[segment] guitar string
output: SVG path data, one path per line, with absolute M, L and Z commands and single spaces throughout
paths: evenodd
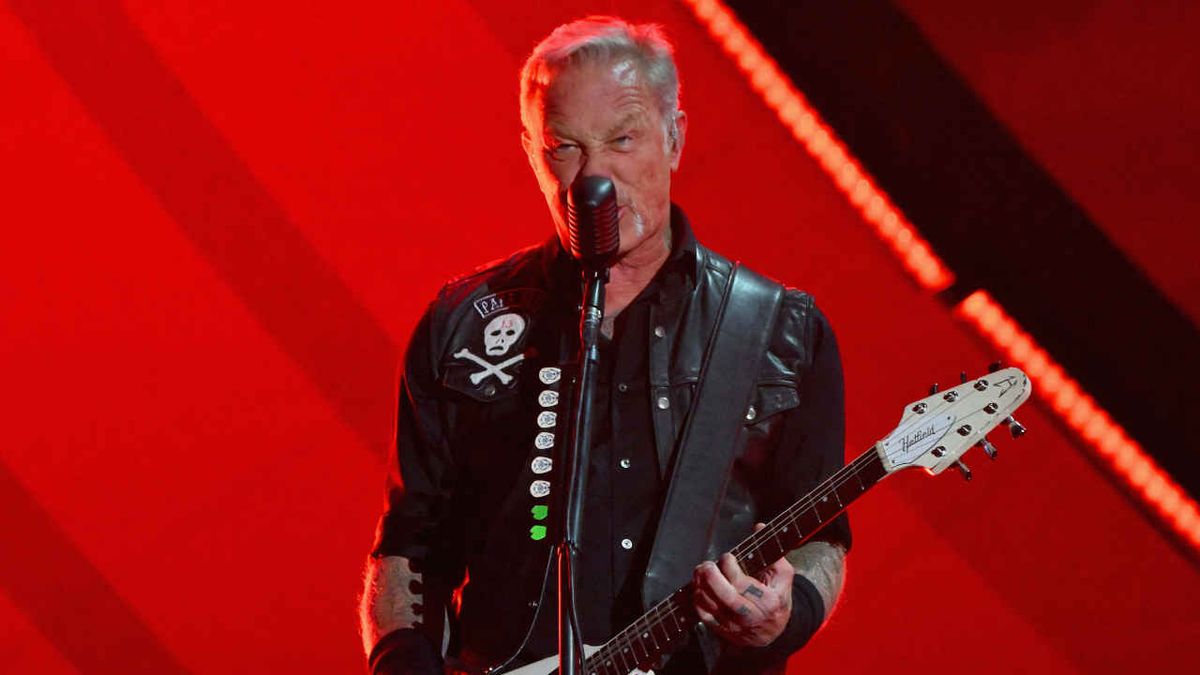
M 640 640 L 643 632 L 654 638 L 653 628 L 668 616 L 678 620 L 674 615 L 676 606 L 666 609 L 666 605 L 678 605 L 671 601 L 679 597 L 677 592 L 661 601 L 626 628 L 613 637 L 584 662 L 587 666 L 594 659 L 598 662 L 613 661 L 610 652 L 622 653 L 627 649 L 636 658 L 635 641 Z M 874 446 L 821 483 L 810 493 L 810 497 L 802 499 L 772 519 L 772 523 L 783 520 L 794 521 L 796 512 L 806 512 L 855 477 L 879 455 Z M 782 528 L 769 526 L 754 533 L 731 551 L 739 562 L 746 560 L 747 551 L 752 551 L 764 544 L 768 536 L 773 537 L 788 528 L 786 524 Z M 676 637 L 664 630 L 669 642 Z M 643 644 L 643 651 L 650 652 Z M 843 504 L 839 512 L 847 506 Z M 677 607 L 685 611 L 687 607 Z M 863 492 L 870 486 L 864 486 Z
M 809 510 L 814 510 L 817 504 L 827 501 L 829 495 L 834 494 L 853 478 L 859 478 L 859 474 L 870 465 L 872 461 L 878 458 L 878 454 L 873 447 L 821 483 L 804 498 L 790 506 L 774 518 L 768 526 L 753 533 L 731 551 L 740 562 L 745 559 L 738 557 L 762 545 L 768 537 L 774 537 L 791 526 L 798 517 Z M 843 504 L 839 511 L 847 506 Z

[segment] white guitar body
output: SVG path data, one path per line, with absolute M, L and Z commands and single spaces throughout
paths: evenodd
M 505 675 L 549 675 L 555 671 L 559 664 L 559 656 L 555 655 L 511 671 L 506 671 Z M 598 650 L 599 647 L 588 645 L 584 645 L 583 649 L 585 657 L 589 656 Z M 643 671 L 638 668 L 629 672 L 629 675 L 654 675 L 653 671 Z

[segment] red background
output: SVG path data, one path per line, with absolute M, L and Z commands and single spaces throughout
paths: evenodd
M 786 133 L 681 3 L 567 2 L 548 8 L 459 0 L 416 7 L 377 2 L 323 6 L 254 2 L 10 2 L 0 6 L 0 143 L 5 244 L 0 250 L 4 443 L 0 447 L 0 662 L 7 673 L 278 672 L 350 673 L 362 670 L 355 611 L 361 569 L 380 504 L 397 360 L 417 315 L 442 280 L 546 235 L 550 223 L 519 146 L 515 74 L 533 43 L 560 21 L 598 10 L 664 22 L 676 41 L 691 129 L 675 192 L 706 244 L 816 295 L 837 328 L 847 372 L 849 452 L 856 455 L 892 428 L 905 403 L 993 358 L 982 342 L 914 284 L 817 166 Z M 975 481 L 907 473 L 886 483 L 852 510 L 856 535 L 847 590 L 831 624 L 793 662 L 793 671 L 1010 672 L 1157 672 L 1198 662 L 1200 581 L 1194 568 L 1089 462 L 1085 451 L 1033 402 L 1022 417 L 1032 433 L 1003 445 L 994 465 L 974 455 Z M 901 4 L 1031 153 L 1193 321 L 1200 321 L 1200 273 L 1195 264 L 1200 103 L 1195 87 L 1200 16 L 1193 7 L 1109 2 L 1011 3 L 984 16 L 945 1 L 907 0 Z

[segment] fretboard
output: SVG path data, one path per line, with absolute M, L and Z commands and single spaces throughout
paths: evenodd
M 756 575 L 812 536 L 841 513 L 849 504 L 876 484 L 887 474 L 877 450 L 873 447 L 824 481 L 809 493 L 730 550 L 746 574 Z M 658 603 L 633 623 L 612 638 L 586 659 L 584 671 L 588 675 L 625 675 L 638 668 L 648 670 L 664 655 L 685 640 L 698 619 L 692 604 L 692 589 L 689 583 Z

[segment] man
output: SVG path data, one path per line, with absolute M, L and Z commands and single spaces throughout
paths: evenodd
M 555 523 L 553 453 L 568 415 L 567 381 L 578 335 L 579 270 L 564 248 L 567 240 L 566 193 L 578 175 L 610 176 L 618 194 L 620 248 L 607 285 L 592 449 L 578 572 L 577 601 L 586 643 L 601 643 L 644 612 L 643 580 L 660 562 L 651 553 L 659 533 L 657 520 L 712 319 L 710 309 L 730 275 L 731 263 L 698 244 L 683 213 L 670 203 L 670 178 L 680 161 L 687 130 L 671 48 L 657 28 L 600 16 L 562 25 L 534 49 L 521 76 L 522 141 L 557 228 L 557 237 L 446 285 L 414 331 L 404 366 L 397 431 L 396 467 L 390 478 L 389 500 L 368 565 L 361 611 L 364 646 L 374 673 L 436 673 L 446 652 L 448 667 L 470 672 L 554 655 L 556 627 L 552 548 Z M 713 538 L 727 547 L 782 510 L 842 465 L 843 435 L 841 368 L 833 333 L 806 293 L 788 290 L 773 329 L 746 423 L 748 441 L 733 465 Z M 694 603 L 701 622 L 688 646 L 656 669 L 659 674 L 781 672 L 788 655 L 804 644 L 826 618 L 840 593 L 849 528 L 841 517 L 819 535 L 753 579 L 728 554 L 694 568 Z M 450 598 L 466 577 L 458 604 Z M 452 640 L 443 619 L 457 624 Z

